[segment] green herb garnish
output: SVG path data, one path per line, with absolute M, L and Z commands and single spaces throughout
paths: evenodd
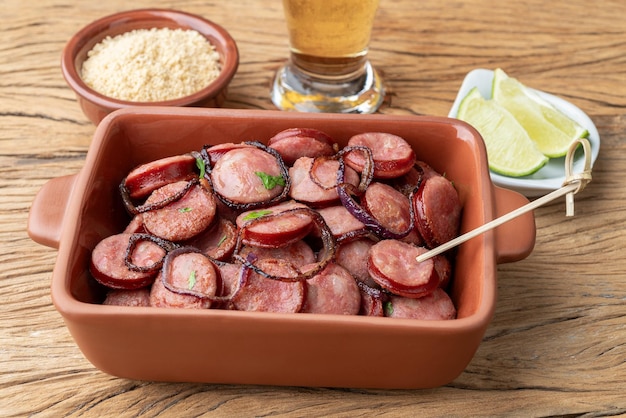
M 196 272 L 194 269 L 190 274 L 188 278 L 188 288 L 189 290 L 193 289 L 193 288 L 196 283 Z
M 180 208 L 179 211 L 181 213 L 191 212 L 193 209 L 194 208 L 186 207 L 182 207 L 184 208 Z
M 226 241 L 227 237 L 226 235 L 223 235 L 219 241 L 217 245 L 217 247 L 219 247 Z
M 256 211 L 253 211 L 247 214 L 243 219 L 245 221 L 259 218 L 263 216 L 271 214 L 273 212 L 270 210 L 260 210 Z
M 391 301 L 385 301 L 383 305 L 383 311 L 384 309 L 385 316 L 390 316 L 392 315 L 394 310 L 393 305 Z
M 262 180 L 264 187 L 268 190 L 272 189 L 278 185 L 285 186 L 285 179 L 281 176 L 273 176 L 263 172 L 258 171 L 254 173 Z
M 201 158 L 196 158 L 196 165 L 197 167 L 200 171 L 199 178 L 202 179 L 205 177 L 206 171 L 206 165 L 203 159 Z

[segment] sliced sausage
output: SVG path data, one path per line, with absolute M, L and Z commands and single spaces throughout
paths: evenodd
M 106 237 L 98 243 L 91 254 L 90 271 L 95 279 L 105 286 L 116 289 L 135 289 L 148 286 L 154 281 L 157 270 L 141 271 L 130 270 L 125 261 L 126 254 L 132 234 L 122 233 Z M 140 267 L 148 267 L 160 264 L 165 256 L 165 250 L 153 242 L 147 241 L 141 241 L 135 247 L 130 259 L 133 264 Z
M 348 146 L 364 146 L 368 148 L 372 151 L 374 162 L 374 178 L 385 179 L 393 178 L 401 176 L 411 170 L 416 158 L 414 151 L 408 142 L 402 137 L 388 133 L 372 132 L 366 133 L 358 134 L 350 138 L 348 142 Z M 345 159 L 346 163 L 358 172 L 362 172 L 365 165 L 365 158 L 362 152 L 357 151 L 348 153 Z
M 190 239 L 203 231 L 211 225 L 215 217 L 216 211 L 216 202 L 214 196 L 203 186 L 195 184 L 179 199 L 174 201 L 159 209 L 147 211 L 143 215 L 145 228 L 152 234 L 165 239 L 176 242 Z M 187 182 L 182 181 L 169 184 L 154 191 L 146 201 L 146 205 L 152 204 L 163 201 L 175 195 L 187 186 Z
M 367 292 L 361 290 L 361 304 L 359 312 L 359 315 L 383 317 L 384 315 L 384 303 L 383 298 L 379 295 L 374 295 Z
M 150 306 L 150 292 L 149 288 L 146 287 L 142 288 L 129 290 L 123 289 L 112 289 L 108 291 L 105 300 L 103 301 L 103 305 L 125 306 L 138 307 L 146 307 Z
M 401 237 L 401 241 L 409 243 L 418 246 L 422 246 L 424 245 L 424 241 L 419 233 L 416 228 L 412 228 L 414 229 L 410 231 L 408 235 L 402 238 Z
M 370 239 L 364 238 L 360 239 L 344 242 L 338 246 L 336 254 L 336 262 L 343 267 L 346 268 L 355 279 L 373 288 L 378 288 L 379 286 L 370 276 L 367 265 L 369 257 L 369 251 L 375 242 Z
M 380 182 L 374 182 L 369 185 L 361 200 L 362 205 L 378 222 L 382 227 L 396 234 L 403 234 L 412 229 L 410 201 L 406 196 L 391 186 Z
M 266 187 L 263 181 L 263 176 L 277 179 L 282 177 L 280 164 L 274 156 L 264 150 L 254 147 L 234 148 L 223 154 L 215 164 L 211 172 L 211 176 L 213 187 L 216 193 L 232 202 L 239 204 L 249 204 L 269 201 L 282 193 L 284 186 L 274 183 Z
M 197 177 L 196 164 L 196 160 L 191 154 L 185 154 L 167 157 L 138 166 L 129 173 L 123 182 L 129 193 L 130 197 L 134 199 L 146 197 L 155 190 L 169 183 L 180 181 L 187 181 L 193 178 Z
M 374 132 L 352 136 L 347 149 L 340 152 L 331 137 L 316 129 L 296 128 L 280 132 L 270 139 L 270 147 L 254 142 L 206 146 L 198 153 L 162 159 L 136 168 L 123 180 L 120 188 L 124 205 L 134 217 L 122 234 L 93 252 L 90 269 L 97 281 L 111 288 L 106 304 L 143 305 L 151 283 L 150 301 L 156 306 L 170 306 L 280 312 L 312 312 L 384 316 L 386 307 L 390 317 L 424 317 L 419 311 L 433 298 L 442 319 L 449 319 L 451 310 L 439 291 L 448 287 L 452 274 L 452 264 L 447 255 L 438 255 L 420 264 L 414 259 L 431 247 L 456 235 L 460 218 L 460 202 L 453 185 L 426 163 L 417 160 L 408 142 L 396 135 Z M 205 178 L 198 179 L 197 154 L 207 165 Z M 140 207 L 132 200 L 147 197 Z M 336 190 L 339 182 L 345 183 L 339 196 Z M 118 256 L 111 256 L 113 246 L 119 247 Z M 129 238 L 133 251 L 128 256 Z M 285 160 L 292 166 L 288 171 Z
M 214 266 L 208 258 L 201 253 L 191 252 L 175 256 L 170 262 L 169 268 L 162 270 L 152 286 L 150 297 L 151 306 L 160 307 L 203 309 L 211 308 L 211 297 L 215 296 L 219 285 L 217 273 Z M 185 293 L 187 291 L 207 296 L 201 297 Z M 180 293 L 169 289 L 166 285 L 165 281 L 171 288 L 180 289 Z
M 145 232 L 145 229 L 143 223 L 143 213 L 139 213 L 134 216 L 127 226 L 123 232 L 126 233 L 141 233 Z
M 291 165 L 300 157 L 309 157 L 328 156 L 334 154 L 334 147 L 335 141 L 328 135 L 322 131 L 311 128 L 290 128 L 280 132 L 269 139 L 268 145 L 277 151 L 281 156 L 286 164 Z
M 301 312 L 310 313 L 352 315 L 358 314 L 361 306 L 361 294 L 355 280 L 346 269 L 335 263 L 330 263 L 327 267 L 318 274 L 306 281 L 306 297 Z
M 439 176 L 442 175 L 424 161 L 419 160 L 415 162 L 415 167 L 417 171 L 419 171 L 420 176 L 423 181 L 424 181 L 431 177 L 435 176 Z
M 217 204 L 217 212 L 219 215 L 219 217 L 227 220 L 233 223 L 235 223 L 237 217 L 242 211 L 237 208 L 229 206 L 220 199 L 215 199 Z
M 335 186 L 338 182 L 338 173 L 340 169 L 340 165 L 339 161 L 333 160 L 321 160 L 314 166 L 314 159 L 309 157 L 300 157 L 289 170 L 289 174 L 291 179 L 291 188 L 289 194 L 292 199 L 308 204 L 313 207 L 324 207 L 336 203 L 339 199 Z M 357 186 L 360 180 L 359 176 L 353 169 L 346 167 L 344 171 L 344 182 Z M 312 178 L 316 178 L 317 184 Z M 314 173 L 311 171 L 315 167 Z
M 318 211 L 330 229 L 334 237 L 339 241 L 350 238 L 351 237 L 364 235 L 368 232 L 366 226 L 349 212 L 343 205 L 338 205 L 320 209 Z
M 422 180 L 423 175 L 421 169 L 416 168 L 418 162 L 416 162 L 414 167 L 409 170 L 408 172 L 401 176 L 388 180 L 388 183 L 403 194 L 409 198 L 413 192 L 416 191 Z
M 426 244 L 430 248 L 436 247 L 456 237 L 458 234 L 460 226 L 462 208 L 458 193 L 452 183 L 442 175 L 430 176 L 425 182 L 424 180 L 413 199 L 413 204 L 415 215 L 415 225 Z
M 236 245 L 237 235 L 237 229 L 233 222 L 220 217 L 211 227 L 206 229 L 199 235 L 194 238 L 189 244 L 199 249 L 205 254 L 210 257 L 217 260 L 227 260 L 232 255 Z
M 447 289 L 451 280 L 452 274 L 452 264 L 447 255 L 443 254 L 439 254 L 433 257 L 434 263 L 434 267 L 439 277 L 439 287 L 443 289 Z
M 456 310 L 452 301 L 446 292 L 438 288 L 429 294 L 420 298 L 409 298 L 397 296 L 391 296 L 390 300 L 385 304 L 385 316 L 395 318 L 404 318 L 428 320 L 448 320 L 456 318 Z
M 232 301 L 235 309 L 246 311 L 278 312 L 283 313 L 295 313 L 300 311 L 305 297 L 305 289 L 303 281 L 286 281 L 267 278 L 256 272 L 252 272 L 248 278 L 245 285 L 235 296 Z M 264 259 L 259 261 L 257 265 L 260 269 L 269 274 L 282 277 L 297 277 L 297 272 L 292 265 L 281 260 Z
M 231 263 L 220 263 L 216 266 L 220 276 L 221 289 L 218 295 L 225 297 L 233 297 L 240 288 L 242 281 L 242 274 L 244 274 L 243 267 L 241 264 Z M 227 303 L 222 307 L 227 308 L 232 308 L 232 303 Z
M 439 286 L 440 281 L 432 259 L 428 259 L 422 262 L 417 262 L 415 258 L 428 250 L 397 240 L 384 240 L 375 244 L 370 250 L 368 264 L 368 269 L 371 277 L 382 287 L 392 293 L 408 297 L 420 297 L 431 292 Z
M 237 217 L 236 223 L 240 231 L 242 243 L 248 245 L 273 248 L 288 245 L 305 237 L 311 230 L 313 226 L 313 222 L 310 216 L 302 213 L 294 213 L 288 212 L 292 209 L 307 208 L 306 205 L 293 201 L 289 201 L 264 209 L 254 210 L 244 212 Z

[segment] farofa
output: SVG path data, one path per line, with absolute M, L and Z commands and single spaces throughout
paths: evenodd
M 88 53 L 88 57 L 83 63 L 81 77 L 86 84 L 100 93 L 116 99 L 137 102 L 150 102 L 170 100 L 190 95 L 204 88 L 217 78 L 221 70 L 219 54 L 208 40 L 195 30 L 153 28 L 135 30 L 112 37 L 107 37 L 93 47 Z

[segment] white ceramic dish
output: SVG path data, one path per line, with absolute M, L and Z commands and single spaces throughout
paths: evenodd
M 517 178 L 509 177 L 490 172 L 491 178 L 494 184 L 517 191 L 528 197 L 534 197 L 546 194 L 561 187 L 565 177 L 565 157 L 560 158 L 553 158 L 542 168 L 537 172 L 531 175 Z M 583 126 L 588 130 L 592 154 L 592 166 L 598 156 L 600 145 L 600 138 L 596 127 L 589 117 L 580 109 L 574 105 L 558 97 L 541 91 L 535 90 L 540 96 Z M 461 86 L 448 116 L 455 119 L 461 101 L 473 87 L 477 87 L 485 99 L 491 98 L 491 92 L 493 76 L 493 71 L 485 69 L 475 69 L 468 73 Z M 574 172 L 581 172 L 584 163 L 582 152 L 575 157 Z

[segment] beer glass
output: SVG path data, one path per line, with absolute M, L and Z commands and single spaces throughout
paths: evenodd
M 374 113 L 378 108 L 384 99 L 384 87 L 380 77 L 367 58 L 368 47 L 374 19 L 378 6 L 379 0 L 282 0 L 289 35 L 290 55 L 288 62 L 277 71 L 273 82 L 271 94 L 272 101 L 279 109 L 309 112 L 347 113 Z

